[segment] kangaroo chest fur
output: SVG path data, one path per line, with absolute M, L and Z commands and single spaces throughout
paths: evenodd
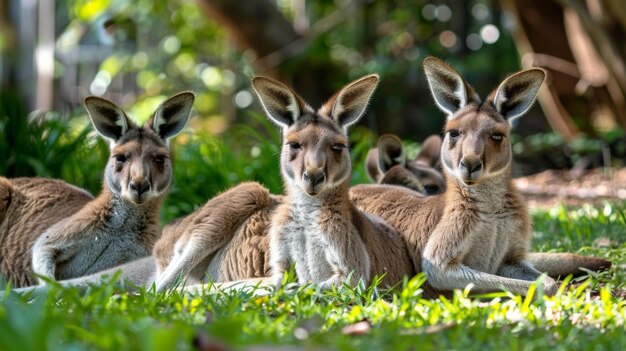
M 472 194 L 464 201 L 453 202 L 448 206 L 457 207 L 465 207 L 468 211 L 463 211 L 461 215 L 466 217 L 464 221 L 468 227 L 466 232 L 468 243 L 464 252 L 457 258 L 465 265 L 487 273 L 496 274 L 503 262 L 511 255 L 520 255 L 527 251 L 529 231 L 524 225 L 524 221 L 508 195 L 497 191 Z
M 342 240 L 346 240 L 345 236 L 353 234 L 348 229 L 345 220 L 340 211 L 323 203 L 295 202 L 290 209 L 290 219 L 283 224 L 283 232 L 285 236 L 284 247 L 292 261 L 297 262 L 295 268 L 299 280 L 305 282 L 319 282 L 330 278 L 337 270 L 340 265 L 340 260 L 336 242 L 338 237 L 343 237 Z M 355 251 L 353 255 L 359 255 Z
M 140 238 L 141 235 L 146 235 L 150 220 L 144 211 L 119 199 L 103 216 L 101 225 L 89 228 L 84 240 L 77 251 L 71 250 L 66 251 L 65 257 L 60 256 L 56 275 L 58 279 L 63 279 L 91 274 L 116 265 L 149 255 L 151 250 L 145 244 L 147 238 Z

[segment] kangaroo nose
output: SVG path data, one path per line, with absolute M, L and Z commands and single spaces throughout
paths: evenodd
M 462 170 L 466 171 L 470 174 L 471 174 L 481 169 L 483 165 L 481 160 L 466 160 L 462 159 L 460 163 L 460 166 Z
M 145 181 L 131 181 L 129 185 L 129 186 L 132 190 L 136 191 L 138 195 L 141 195 L 146 192 L 150 189 L 150 185 L 149 182 Z
M 321 183 L 325 180 L 325 176 L 324 172 L 320 171 L 314 172 L 305 171 L 303 175 L 305 181 L 309 182 L 312 186 L 315 186 Z

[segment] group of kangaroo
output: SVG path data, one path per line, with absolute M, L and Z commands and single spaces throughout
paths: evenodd
M 110 157 L 105 169 L 102 192 L 95 199 L 88 192 L 58 180 L 35 178 L 0 179 L 0 272 L 19 291 L 43 290 L 49 281 L 58 280 L 62 285 L 84 287 L 101 282 L 103 278 L 121 270 L 119 284 L 133 286 L 156 286 L 158 292 L 181 284 L 191 289 L 206 283 L 246 282 L 279 286 L 293 264 L 299 283 L 320 285 L 324 289 L 345 284 L 370 283 L 375 276 L 382 277 L 382 286 L 392 286 L 423 271 L 427 277 L 424 295 L 432 298 L 472 284 L 471 292 L 485 293 L 504 289 L 523 296 L 543 272 L 549 275 L 540 281 L 543 294 L 554 295 L 558 287 L 553 278 L 611 266 L 607 260 L 568 253 L 530 253 L 531 222 L 524 200 L 511 182 L 511 124 L 531 107 L 547 74 L 537 67 L 510 75 L 483 101 L 459 73 L 442 61 L 431 57 L 424 60 L 424 70 L 436 105 L 446 114 L 443 139 L 436 135 L 427 139 L 415 160 L 408 159 L 399 138 L 389 135 L 381 137 L 376 148 L 369 152 L 365 168 L 376 184 L 350 186 L 351 161 L 346 130 L 363 116 L 380 78 L 376 74 L 365 76 L 343 87 L 316 111 L 286 85 L 266 77 L 253 77 L 252 85 L 268 118 L 282 130 L 280 169 L 285 184 L 284 195 L 273 195 L 262 185 L 250 182 L 238 185 L 215 197 L 189 215 L 166 225 L 161 231 L 158 221 L 160 206 L 172 179 L 169 140 L 185 128 L 195 97 L 186 91 L 164 101 L 144 126 L 136 126 L 116 104 L 101 98 L 88 97 L 83 102 L 96 131 L 110 143 Z

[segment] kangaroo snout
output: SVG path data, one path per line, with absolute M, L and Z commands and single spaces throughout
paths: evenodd
M 131 180 L 129 184 L 129 187 L 132 191 L 136 192 L 138 197 L 140 197 L 144 194 L 150 190 L 151 186 L 149 182 L 145 180 L 141 180 L 135 181 L 136 180 Z
M 477 180 L 480 176 L 481 172 L 483 168 L 483 162 L 479 159 L 475 159 L 463 158 L 460 162 L 459 168 L 465 181 L 471 183 Z
M 303 178 L 305 182 L 309 183 L 312 188 L 324 182 L 326 177 L 325 173 L 324 172 L 320 170 L 315 170 L 317 171 L 305 171 L 303 174 Z

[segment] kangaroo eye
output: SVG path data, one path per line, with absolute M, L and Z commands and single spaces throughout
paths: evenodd
M 338 152 L 343 150 L 346 146 L 344 144 L 336 143 L 337 144 L 333 144 L 331 148 L 333 149 L 331 150 Z
M 153 160 L 155 163 L 160 164 L 164 163 L 165 159 L 165 156 L 159 155 L 157 156 L 155 156 Z
M 455 129 L 451 129 L 453 130 L 449 130 L 448 133 L 451 138 L 455 138 L 459 136 L 460 134 L 461 133 L 457 130 Z
M 300 144 L 296 142 L 289 142 L 288 144 L 292 150 L 296 150 L 301 148 L 301 144 Z
M 492 140 L 497 141 L 502 141 L 504 136 L 503 134 L 497 133 L 498 134 L 493 134 L 491 137 Z
M 125 163 L 127 159 L 125 155 L 116 155 L 115 158 L 116 164 L 121 165 Z

